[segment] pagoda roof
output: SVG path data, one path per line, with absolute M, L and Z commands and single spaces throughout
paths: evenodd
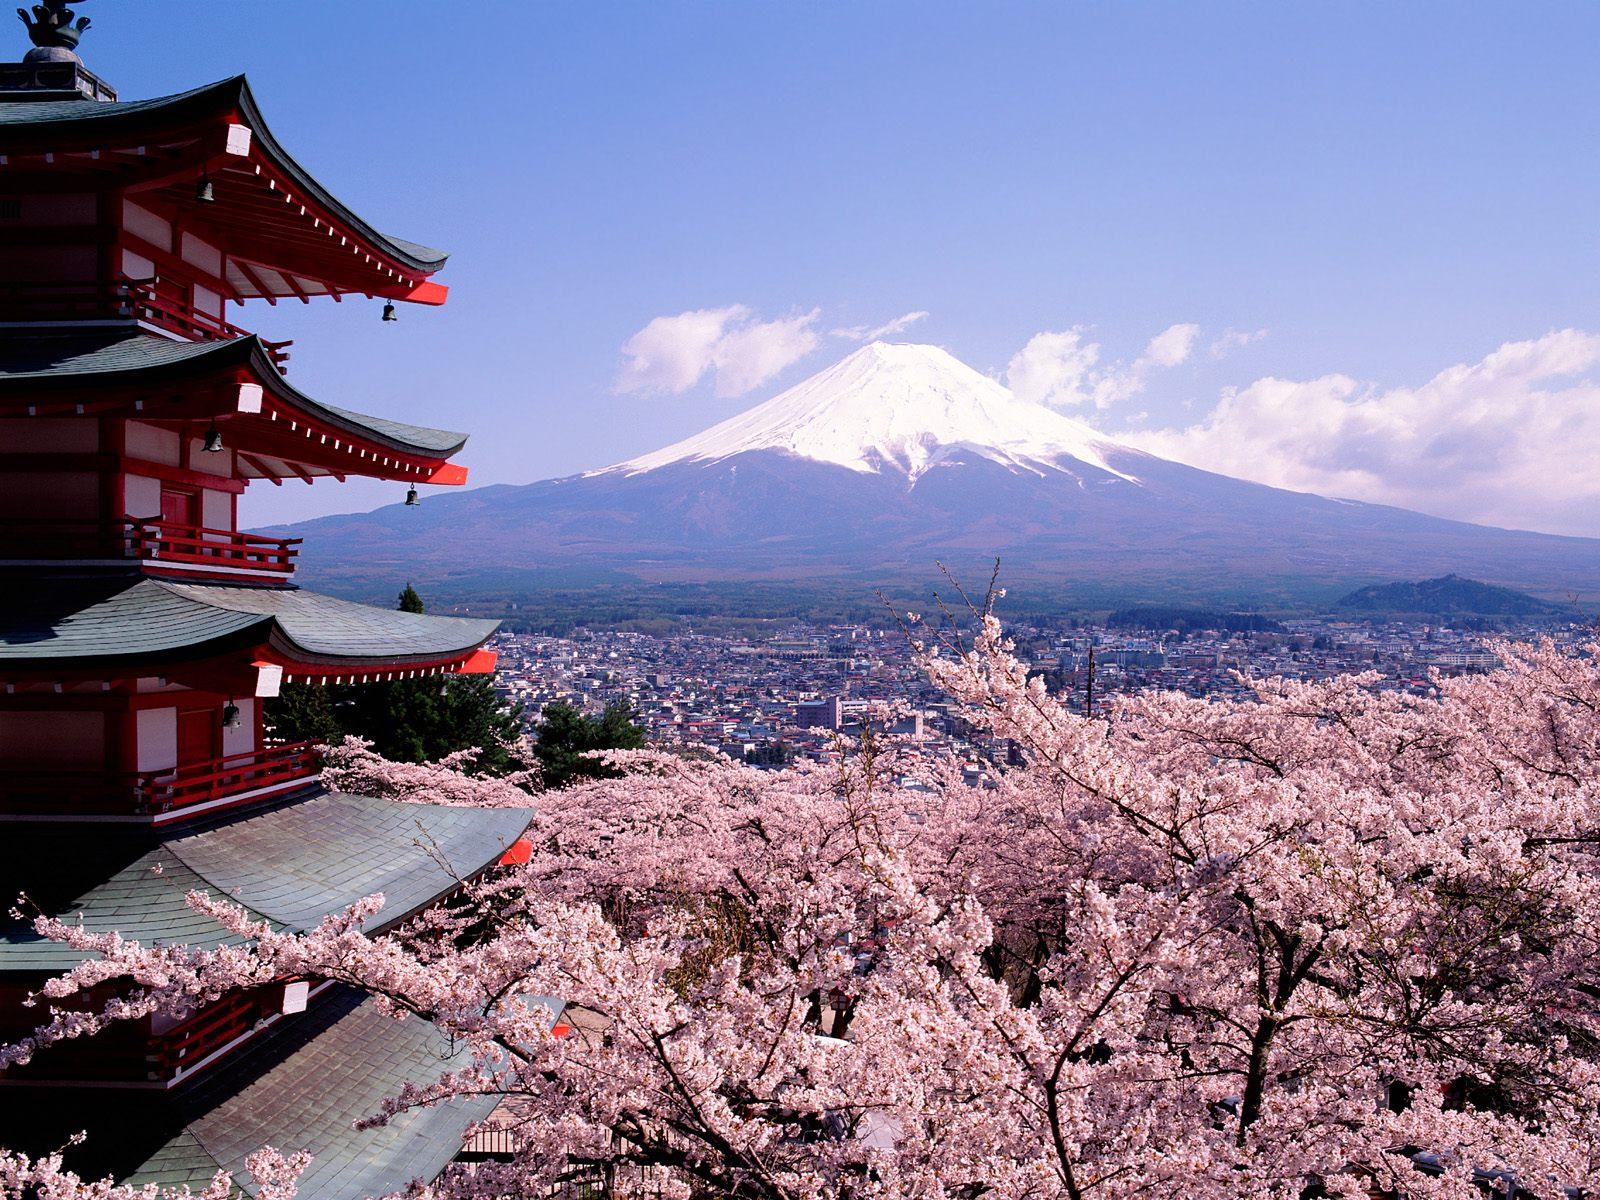
M 121 146 L 149 147 L 174 143 L 207 128 L 237 123 L 250 131 L 251 144 L 244 155 L 235 144 L 227 153 L 238 159 L 253 158 L 270 170 L 274 182 L 292 190 L 293 202 L 319 211 L 348 238 L 352 236 L 411 278 L 438 272 L 449 256 L 443 251 L 381 233 L 331 193 L 287 152 L 272 134 L 245 76 L 241 75 L 174 95 L 126 102 L 72 101 L 0 103 L 0 155 L 95 153 Z M 196 160 L 194 175 L 218 161 L 216 154 Z M 126 171 L 126 163 L 106 163 L 107 167 Z
M 254 418 L 257 424 L 292 414 L 365 443 L 409 457 L 444 461 L 465 446 L 469 435 L 380 418 L 317 401 L 290 385 L 269 355 L 267 344 L 254 335 L 215 341 L 173 340 L 132 327 L 67 331 L 45 328 L 0 333 L 0 405 L 11 394 L 34 398 L 55 390 L 78 390 L 90 384 L 98 388 L 152 389 L 187 382 L 247 375 L 270 394 L 273 402 Z M 165 412 L 166 396 L 161 403 L 141 402 L 136 415 L 155 420 L 213 415 L 185 411 Z M 347 452 L 339 464 L 350 474 L 375 473 L 379 460 L 351 459 Z
M 22 827 L 8 832 L 18 872 L 6 884 L 45 910 L 100 934 L 114 932 L 145 945 L 180 944 L 202 949 L 238 943 L 240 939 L 189 907 L 184 897 L 193 890 L 229 898 L 278 931 L 301 932 L 368 895 L 383 893 L 386 906 L 368 923 L 368 932 L 379 932 L 426 908 L 495 861 L 522 835 L 531 817 L 527 810 L 451 807 L 327 792 L 152 844 L 145 838 L 97 833 L 93 845 L 85 845 L 82 830 Z M 63 972 L 91 956 L 38 936 L 27 922 L 0 926 L 0 972 L 37 974 Z M 9 908 L 17 896 L 2 897 Z
M 114 579 L 32 575 L 0 611 L 0 666 L 8 670 L 150 667 L 205 658 L 235 650 L 259 648 L 290 670 L 312 668 L 308 673 L 325 674 L 324 666 L 350 666 L 357 674 L 368 668 L 440 665 L 469 657 L 498 627 L 497 621 L 410 613 L 364 605 L 294 588 L 270 588 L 119 577 Z
M 108 1175 L 126 1182 L 205 1190 L 219 1170 L 229 1171 L 238 1194 L 257 1194 L 244 1159 L 267 1144 L 288 1153 L 304 1149 L 313 1159 L 299 1181 L 298 1200 L 344 1200 L 398 1194 L 412 1179 L 432 1180 L 460 1153 L 469 1127 L 491 1116 L 498 1097 L 465 1097 L 398 1113 L 380 1128 L 356 1129 L 357 1122 L 377 1114 L 384 1101 L 411 1083 L 426 1083 L 471 1064 L 470 1053 L 421 1017 L 392 1018 L 360 992 L 337 984 L 313 998 L 309 1011 L 277 1021 L 242 1049 L 178 1089 L 161 1093 L 63 1087 L 11 1093 L 5 1107 L 8 1146 L 41 1155 L 67 1145 L 78 1131 L 88 1130 L 87 1140 L 66 1150 L 66 1166 L 92 1179 Z M 547 1003 L 553 1024 L 560 1006 Z
M 400 1113 L 378 1128 L 357 1129 L 358 1122 L 379 1112 L 383 1101 L 408 1085 L 430 1083 L 446 1071 L 470 1066 L 471 1052 L 449 1040 L 430 1022 L 413 1017 L 399 1021 L 359 994 L 342 988 L 232 1068 L 202 1082 L 179 1108 L 184 1124 L 121 1179 L 128 1184 L 205 1189 L 219 1169 L 230 1172 L 237 1187 L 250 1196 L 257 1190 L 246 1168 L 246 1157 L 266 1145 L 307 1151 L 313 1159 L 297 1185 L 300 1200 L 342 1200 L 399 1193 L 413 1180 L 432 1181 L 460 1153 L 468 1129 L 494 1111 L 496 1096 L 465 1097 Z

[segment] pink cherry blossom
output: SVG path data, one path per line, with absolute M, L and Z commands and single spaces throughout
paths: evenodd
M 142 946 L 44 919 L 39 932 L 96 955 L 43 990 L 40 1031 L 0 1060 L 18 1062 L 132 1015 L 188 1012 L 232 990 L 293 976 L 339 980 L 371 991 L 397 1019 L 427 1018 L 472 1052 L 472 1064 L 391 1098 L 370 1123 L 463 1093 L 494 1093 L 520 1147 L 510 1162 L 455 1167 L 414 1194 L 460 1200 L 541 1193 L 572 1173 L 662 1172 L 682 1194 L 786 1200 L 1131 1198 L 1478 1197 L 1478 1182 L 1511 1179 L 1530 1197 L 1595 1186 L 1600 1154 L 1600 643 L 1569 654 L 1547 644 L 1495 647 L 1506 668 L 1488 676 L 1441 681 L 1429 699 L 1376 690 L 1375 679 L 1251 680 L 1252 699 L 1234 703 L 1155 694 L 1113 702 L 1085 720 L 1029 679 L 991 614 L 980 612 L 970 641 L 918 629 L 928 675 L 1021 756 L 982 788 L 963 783 L 960 764 L 900 756 L 892 745 L 865 741 L 837 762 L 771 773 L 649 750 L 614 754 L 626 775 L 536 797 L 530 861 L 466 885 L 463 900 L 375 940 L 360 932 L 379 896 L 298 935 L 272 931 L 222 897 L 194 894 L 191 903 L 249 942 L 210 950 Z M 534 804 L 516 785 L 390 764 L 352 746 L 334 754 L 334 785 L 460 804 Z M 11 1155 L 0 1171 L 52 1200 L 124 1197 Z M 51 1003 L 115 984 L 120 998 L 96 1012 L 51 1011 Z M 565 1001 L 563 1037 L 534 997 Z M 293 1161 L 260 1164 L 269 1177 L 288 1179 Z

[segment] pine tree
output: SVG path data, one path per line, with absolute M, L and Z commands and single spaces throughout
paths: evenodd
M 619 777 L 620 772 L 606 764 L 584 756 L 590 752 L 615 749 L 639 749 L 645 746 L 644 731 L 635 723 L 634 714 L 626 704 L 618 702 L 608 706 L 599 718 L 588 717 L 569 704 L 558 702 L 544 707 L 533 752 L 540 764 L 545 787 L 555 789 L 579 780 Z
M 348 734 L 369 741 L 376 752 L 389 760 L 416 763 L 435 761 L 464 748 L 480 749 L 474 772 L 499 776 L 523 768 L 515 749 L 521 734 L 521 709 L 503 704 L 495 693 L 492 679 L 480 676 L 450 676 L 343 686 L 287 685 L 279 698 L 269 703 L 266 715 L 273 732 L 280 740 L 330 742 Z M 398 611 L 421 614 L 426 610 L 422 598 L 409 582 L 397 598 Z

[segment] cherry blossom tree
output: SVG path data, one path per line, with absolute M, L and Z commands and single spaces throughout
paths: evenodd
M 871 739 L 833 763 L 769 772 L 639 750 L 612 756 L 625 776 L 538 796 L 437 768 L 394 768 L 352 747 L 334 762 L 339 784 L 464 803 L 534 803 L 531 861 L 468 885 L 463 901 L 374 940 L 359 927 L 383 902 L 375 896 L 303 935 L 274 932 L 217 895 L 190 901 L 247 942 L 211 950 L 140 946 L 42 918 L 39 932 L 97 955 L 44 988 L 40 1031 L 0 1055 L 3 1066 L 131 1016 L 188 1012 L 232 990 L 296 976 L 339 980 L 370 990 L 399 1019 L 428 1018 L 472 1051 L 472 1065 L 393 1097 L 371 1121 L 464 1093 L 496 1095 L 520 1146 L 510 1161 L 457 1166 L 415 1193 L 454 1200 L 541 1193 L 575 1171 L 660 1170 L 683 1195 L 801 1200 L 1477 1196 L 1482 1185 L 1548 1198 L 1595 1185 L 1600 1159 L 1600 647 L 1497 646 L 1504 670 L 1445 682 L 1428 698 L 1379 690 L 1371 676 L 1312 683 L 1256 679 L 1247 702 L 1142 695 L 1079 717 L 1028 677 L 987 607 L 969 638 L 914 629 L 928 674 L 1019 754 L 975 788 L 955 764 Z M 49 1008 L 115 981 L 120 998 L 98 1012 Z M 49 1200 L 106 1194 L 63 1185 L 55 1163 Z M 567 1003 L 563 1029 L 552 1031 L 543 996 Z M 0 1190 L 39 1169 L 10 1159 Z

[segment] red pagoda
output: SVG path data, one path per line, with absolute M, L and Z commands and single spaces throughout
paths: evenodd
M 526 814 L 422 805 L 331 792 L 321 784 L 317 747 L 274 743 L 262 707 L 286 682 L 349 683 L 493 670 L 492 622 L 392 612 L 318 595 L 295 586 L 296 542 L 239 532 L 236 501 L 246 488 L 357 475 L 415 485 L 464 483 L 463 435 L 352 412 L 305 394 L 284 377 L 290 346 L 251 334 L 233 321 L 244 302 L 372 297 L 386 305 L 444 303 L 443 253 L 380 233 L 298 165 L 273 135 L 243 77 L 158 99 L 123 102 L 75 54 L 85 25 L 62 0 L 47 0 L 23 16 L 35 47 L 21 64 L 0 67 L 0 881 L 5 899 L 145 943 L 221 944 L 224 932 L 184 903 L 192 889 L 227 895 L 278 929 L 304 929 L 375 891 L 388 899 L 374 932 L 406 920 L 498 861 L 526 828 Z M 377 1195 L 438 1174 L 481 1112 L 463 1103 L 407 1114 L 384 1129 L 356 1131 L 352 1124 L 407 1081 L 434 1078 L 450 1051 L 424 1021 L 392 1022 L 356 992 L 299 979 L 218 999 L 181 1020 L 145 1019 L 51 1048 L 0 1077 L 0 1145 L 39 1153 L 87 1129 L 68 1166 L 139 1183 L 203 1185 L 224 1168 L 248 1189 L 243 1157 L 264 1144 L 313 1154 L 302 1197 Z M 81 956 L 38 937 L 22 918 L 0 927 L 0 1042 L 28 1034 L 47 1014 L 23 1000 Z

